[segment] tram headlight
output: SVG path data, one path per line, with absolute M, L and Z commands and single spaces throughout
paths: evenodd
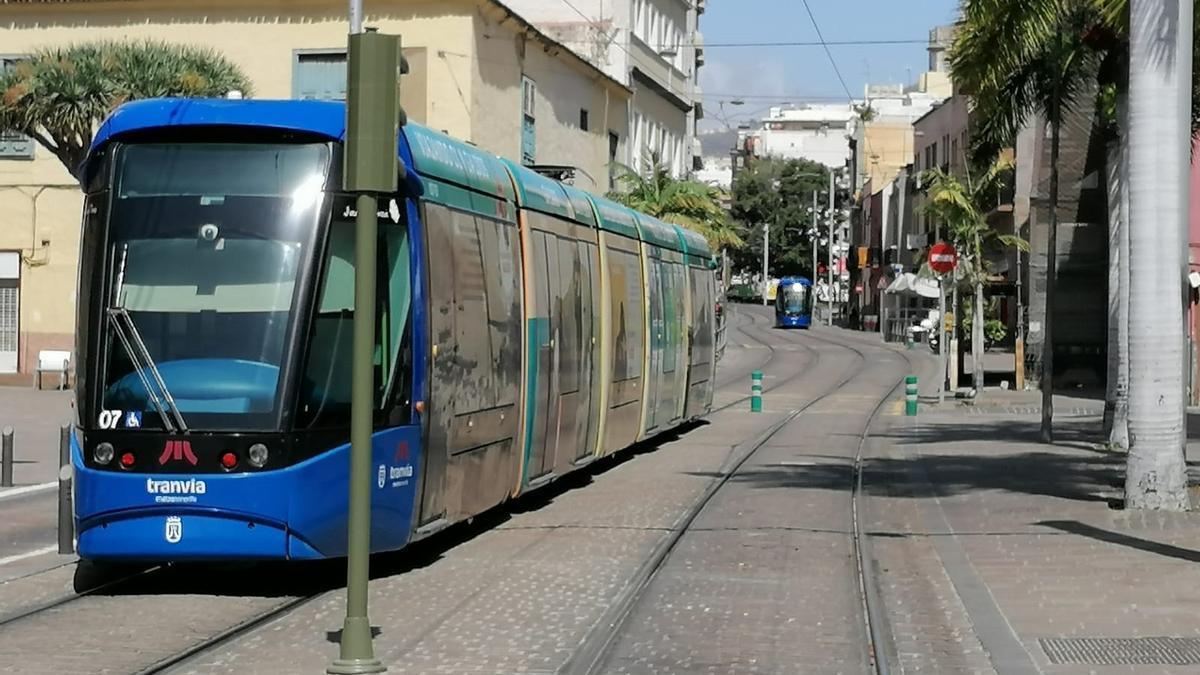
M 100 465 L 108 465 L 113 460 L 115 453 L 113 445 L 107 442 L 101 442 L 93 449 L 93 458 L 96 463 Z
M 267 463 L 269 456 L 269 450 L 263 443 L 256 443 L 249 447 L 247 454 L 247 458 L 250 464 L 257 468 L 262 468 Z

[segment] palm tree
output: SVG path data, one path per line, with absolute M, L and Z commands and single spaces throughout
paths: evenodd
M 1104 432 L 1111 446 L 1129 448 L 1128 417 L 1128 386 L 1129 374 L 1128 351 L 1129 267 L 1128 114 L 1130 10 L 1129 0 L 1091 0 L 1098 15 L 1098 24 L 1089 32 L 1098 47 L 1107 53 L 1100 74 L 1105 96 L 1112 103 L 1101 107 L 1106 110 L 1111 133 L 1107 150 L 1109 215 L 1109 310 L 1108 369 Z M 1194 138 L 1200 129 L 1200 72 L 1194 69 L 1191 76 L 1191 133 Z M 1200 41 L 1192 34 L 1192 60 L 1200 56 Z M 1200 6 L 1200 0 L 1193 0 L 1193 11 Z
M 223 96 L 234 90 L 250 94 L 249 80 L 232 62 L 210 49 L 151 41 L 131 43 L 97 42 L 39 49 L 0 74 L 0 127 L 27 135 L 54 154 L 76 178 L 95 131 L 104 118 L 122 103 L 135 99 L 172 96 L 187 97 Z
M 1130 293 L 1129 326 L 1129 434 L 1131 442 L 1126 471 L 1126 506 L 1133 508 L 1184 510 L 1188 509 L 1183 389 L 1184 357 L 1180 329 L 1184 325 L 1181 295 L 1187 245 L 1183 238 L 1188 210 L 1186 179 L 1191 147 L 1185 95 L 1190 95 L 1192 44 L 1192 4 L 1186 0 L 1130 0 L 1129 103 L 1129 167 L 1130 223 L 1138 226 L 1129 228 Z
M 705 236 L 714 252 L 731 248 L 740 248 L 746 244 L 722 204 L 722 194 L 717 188 L 694 180 L 682 180 L 674 178 L 657 153 L 651 153 L 647 159 L 648 170 L 644 176 L 626 166 L 620 166 L 617 180 L 622 189 L 609 193 L 609 198 L 651 216 L 695 231 Z
M 987 215 L 1013 164 L 1005 157 L 999 157 L 977 178 L 973 178 L 970 171 L 962 178 L 939 167 L 922 172 L 920 182 L 927 196 L 923 210 L 935 221 L 942 224 L 959 253 L 966 272 L 966 279 L 973 289 L 972 352 L 973 385 L 978 395 L 983 392 L 983 371 L 982 355 L 985 343 L 984 328 L 984 287 L 990 270 L 984 254 L 990 247 L 1014 247 L 1027 251 L 1029 245 L 1020 237 L 998 233 L 988 223 Z
M 1009 146 L 1032 114 L 1040 113 L 1048 119 L 1051 130 L 1049 217 L 1047 245 L 1045 320 L 1041 381 L 1042 395 L 1041 437 L 1044 442 L 1052 442 L 1053 394 L 1053 323 L 1056 277 L 1059 180 L 1058 163 L 1063 109 L 1071 105 L 1086 85 L 1094 81 L 1097 53 L 1084 41 L 1085 27 L 1095 24 L 1093 0 L 962 0 L 962 21 L 951 52 L 951 69 L 960 87 L 972 96 L 972 155 L 976 165 L 991 161 L 1003 147 Z

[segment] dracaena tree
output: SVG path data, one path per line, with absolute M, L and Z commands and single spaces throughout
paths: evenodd
M 211 49 L 153 41 L 136 42 L 95 42 L 41 48 L 0 72 L 0 127 L 28 135 L 58 158 L 75 178 L 99 123 L 119 105 L 130 100 L 158 97 L 218 97 L 236 90 L 248 95 L 250 90 L 249 80 L 235 64 Z

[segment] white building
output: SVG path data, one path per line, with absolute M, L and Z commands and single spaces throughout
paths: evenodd
M 572 0 L 569 4 L 560 0 L 504 0 L 515 12 L 598 67 L 633 91 L 629 117 L 631 138 L 623 157 L 617 151 L 626 139 L 615 134 L 611 139 L 613 160 L 641 170 L 649 153 L 657 153 L 676 176 L 684 176 L 698 164 L 700 150 L 695 138 L 697 120 L 702 117 L 701 93 L 697 80 L 697 71 L 703 64 L 702 37 L 698 29 L 699 16 L 704 10 L 704 0 Z
M 804 104 L 793 107 L 772 107 L 767 117 L 762 120 L 760 128 L 748 134 L 754 156 L 790 159 L 805 159 L 823 164 L 831 168 L 845 167 L 851 155 L 847 137 L 851 121 L 856 115 L 851 103 L 830 105 Z

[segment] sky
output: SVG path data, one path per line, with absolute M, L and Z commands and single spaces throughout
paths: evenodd
M 708 0 L 706 12 L 700 17 L 700 29 L 705 41 L 705 65 L 699 70 L 706 118 L 701 121 L 701 130 L 725 129 L 723 118 L 731 125 L 762 117 L 770 106 L 782 102 L 843 102 L 848 98 L 822 46 L 750 47 L 721 47 L 721 43 L 818 42 L 817 34 L 802 0 Z M 874 40 L 881 41 L 916 40 L 920 44 L 830 46 L 831 53 L 852 96 L 862 98 L 865 84 L 913 82 L 927 67 L 926 44 L 929 28 L 954 22 L 959 0 L 806 0 L 826 42 Z M 736 107 L 728 102 L 739 98 L 744 104 Z

